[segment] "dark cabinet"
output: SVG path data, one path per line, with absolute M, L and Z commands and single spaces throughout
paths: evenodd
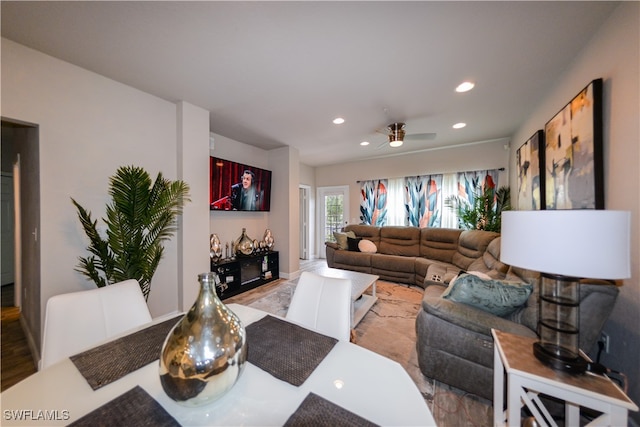
M 220 279 L 220 284 L 216 286 L 216 290 L 219 297 L 223 299 L 236 295 L 270 282 L 279 278 L 279 256 L 277 251 L 273 251 L 266 253 L 248 256 L 239 256 L 233 260 L 222 260 L 217 263 L 211 262 L 211 271 L 217 273 Z

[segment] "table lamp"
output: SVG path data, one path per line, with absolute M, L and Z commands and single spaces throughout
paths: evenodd
M 555 369 L 578 373 L 586 371 L 587 361 L 579 354 L 579 278 L 606 279 L 622 279 L 630 277 L 630 212 L 602 210 L 543 210 L 539 211 L 508 211 L 502 213 L 501 246 L 500 260 L 507 264 L 540 272 L 541 276 L 539 303 L 538 335 L 540 339 L 533 345 L 533 352 L 539 360 Z

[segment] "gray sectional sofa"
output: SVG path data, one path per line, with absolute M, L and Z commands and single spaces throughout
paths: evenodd
M 498 233 L 475 230 L 463 231 L 455 229 L 404 227 L 379 227 L 364 225 L 347 225 L 344 230 L 353 232 L 357 239 L 369 240 L 375 244 L 375 253 L 343 249 L 333 242 L 326 242 L 326 259 L 329 267 L 363 272 L 377 275 L 384 280 L 418 286 L 425 288 L 421 309 L 416 317 L 417 351 L 420 368 L 424 375 L 487 399 L 492 399 L 493 365 L 493 343 L 491 335 L 492 328 L 535 338 L 538 313 L 538 273 L 500 263 L 500 237 Z M 441 297 L 450 281 L 462 271 L 474 271 L 483 273 L 494 279 L 525 282 L 533 284 L 533 292 L 523 305 L 507 316 L 500 317 L 481 309 Z M 619 290 L 613 282 L 583 279 L 580 291 L 580 323 L 580 348 L 587 352 L 594 348 L 603 326 L 612 311 Z

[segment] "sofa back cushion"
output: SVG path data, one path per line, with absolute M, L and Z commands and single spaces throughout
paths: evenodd
M 378 252 L 383 254 L 407 256 L 419 256 L 420 228 L 416 227 L 390 226 L 385 226 L 380 229 L 380 243 L 378 246 Z
M 499 233 L 480 230 L 466 230 L 461 233 L 459 238 L 457 252 L 453 254 L 452 263 L 461 269 L 468 270 L 472 262 L 481 257 L 485 252 L 490 242 L 499 236 Z
M 344 231 L 353 231 L 357 237 L 368 240 L 374 243 L 378 248 L 380 244 L 380 233 L 381 227 L 372 226 L 370 225 L 355 224 L 352 224 L 345 226 Z
M 428 259 L 451 263 L 453 255 L 457 252 L 459 238 L 462 231 L 458 229 L 436 228 L 428 228 L 421 228 L 420 241 L 420 256 Z
M 505 264 L 500 261 L 500 244 L 501 238 L 497 237 L 490 242 L 482 256 L 471 263 L 467 269 L 470 271 L 492 272 L 491 277 L 498 279 L 503 279 L 509 269 L 509 265 Z

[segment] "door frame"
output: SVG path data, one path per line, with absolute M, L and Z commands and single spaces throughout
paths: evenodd
M 317 213 L 316 218 L 318 218 L 316 230 L 317 242 L 317 248 L 318 258 L 326 258 L 326 253 L 323 249 L 325 244 L 324 237 L 325 224 L 326 220 L 325 215 L 325 197 L 329 195 L 343 195 L 343 216 L 342 221 L 344 225 L 347 225 L 349 221 L 349 188 L 348 184 L 343 186 L 335 186 L 317 187 Z
M 310 194 L 311 186 L 301 184 L 299 187 L 299 214 L 300 218 L 299 227 L 299 259 L 307 260 L 311 258 L 310 248 L 310 241 L 311 243 L 310 234 Z

